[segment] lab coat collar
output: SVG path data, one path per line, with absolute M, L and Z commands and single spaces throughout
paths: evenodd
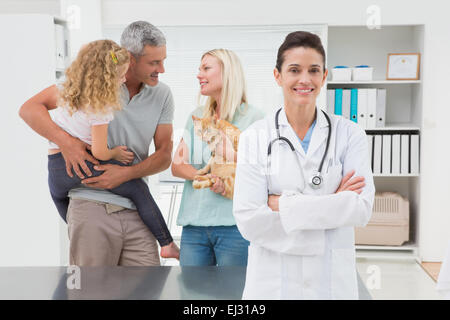
M 279 115 L 279 123 L 280 127 L 281 135 L 285 135 L 291 142 L 296 150 L 304 157 L 308 158 L 314 154 L 316 150 L 320 147 L 322 143 L 326 143 L 326 139 L 328 135 L 328 122 L 325 117 L 322 111 L 316 107 L 317 114 L 316 123 L 315 127 L 312 134 L 310 143 L 306 155 L 297 135 L 289 123 L 286 116 L 285 108 L 282 109 Z
M 324 128 L 328 127 L 328 123 L 323 113 L 320 109 L 316 107 L 317 117 L 316 126 L 314 127 Z M 285 107 L 283 107 L 280 113 L 279 118 L 279 122 L 280 126 L 284 125 L 285 126 L 290 126 L 289 121 L 288 123 L 287 117 L 285 111 Z

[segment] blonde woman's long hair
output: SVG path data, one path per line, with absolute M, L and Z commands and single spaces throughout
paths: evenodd
M 224 49 L 214 49 L 203 54 L 201 60 L 207 55 L 217 58 L 221 66 L 222 76 L 222 85 L 220 107 L 220 118 L 229 122 L 231 122 L 238 107 L 244 103 L 246 109 L 248 105 L 246 91 L 246 84 L 243 69 L 240 61 L 237 55 L 230 50 Z M 209 96 L 205 102 L 203 116 L 205 117 L 214 116 L 218 102 L 213 98 Z M 201 99 L 201 94 L 199 94 L 199 102 Z
M 60 93 L 60 103 L 69 110 L 71 114 L 79 110 L 89 113 L 105 114 L 121 108 L 119 86 L 119 68 L 130 61 L 129 54 L 127 50 L 121 47 L 113 41 L 109 40 L 97 40 L 89 43 L 81 48 L 76 58 L 65 73 L 66 77 Z

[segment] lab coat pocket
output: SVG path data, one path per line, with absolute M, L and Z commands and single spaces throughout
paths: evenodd
M 280 271 L 281 267 L 280 254 L 266 249 L 257 245 L 250 243 L 248 250 L 248 262 L 246 276 L 245 286 L 242 299 L 260 300 L 271 299 L 280 299 L 281 297 L 280 291 L 281 277 Z
M 305 183 L 303 177 L 301 169 L 296 159 L 297 155 L 296 153 L 292 153 L 289 149 L 289 152 L 283 157 L 281 154 L 273 155 L 272 162 L 272 167 L 271 169 L 272 175 L 268 178 L 272 180 L 270 185 L 272 190 L 268 190 L 270 194 L 281 194 L 285 190 L 295 190 L 299 192 L 303 192 Z
M 332 299 L 358 299 L 358 291 L 356 271 L 355 248 L 341 248 L 339 249 L 332 249 L 331 281 L 331 291 Z
M 335 193 L 339 186 L 341 182 L 342 178 L 342 165 L 343 164 L 339 163 L 330 167 L 329 167 L 324 177 L 324 179 L 325 187 L 323 191 L 324 193 L 322 194 L 330 194 Z

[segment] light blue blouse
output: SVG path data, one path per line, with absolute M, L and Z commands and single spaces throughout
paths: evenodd
M 302 141 L 299 137 L 299 140 L 303 149 L 304 149 L 306 155 L 308 149 L 312 134 L 313 131 L 316 123 L 316 121 L 315 119 L 311 126 L 308 130 L 303 140 Z
M 185 180 L 184 187 L 180 207 L 177 220 L 177 225 L 184 226 L 190 225 L 197 226 L 231 226 L 236 224 L 232 211 L 232 200 L 226 198 L 212 191 L 208 188 L 200 189 L 194 189 L 191 181 Z M 203 108 L 198 106 L 189 116 L 184 130 L 183 139 L 189 150 L 189 163 L 197 169 L 203 168 L 207 163 L 211 156 L 210 150 L 207 144 L 200 139 L 194 132 L 192 116 L 203 117 Z M 246 107 L 243 103 L 236 111 L 231 123 L 243 131 L 254 122 L 265 117 L 262 111 L 249 105 Z

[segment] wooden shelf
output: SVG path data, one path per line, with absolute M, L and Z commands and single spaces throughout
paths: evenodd
M 364 130 L 369 131 L 420 131 L 420 128 L 416 126 L 414 126 L 410 124 L 389 124 L 385 127 L 367 128 Z
M 358 250 L 379 250 L 398 251 L 413 251 L 417 249 L 416 245 L 410 244 L 404 244 L 406 245 L 398 246 L 394 246 L 374 245 L 355 245 L 357 251 Z
M 355 245 L 356 249 L 356 258 L 378 259 L 409 260 L 419 260 L 418 251 L 418 247 L 413 244 L 407 244 L 400 246 L 387 246 L 365 245 Z
M 419 174 L 373 174 L 374 177 L 418 177 L 421 175 Z
M 420 84 L 422 80 L 373 80 L 371 81 L 328 81 L 327 84 L 336 85 L 342 85 L 353 84 L 357 85 L 362 84 L 366 84 L 370 85 L 375 84 Z

